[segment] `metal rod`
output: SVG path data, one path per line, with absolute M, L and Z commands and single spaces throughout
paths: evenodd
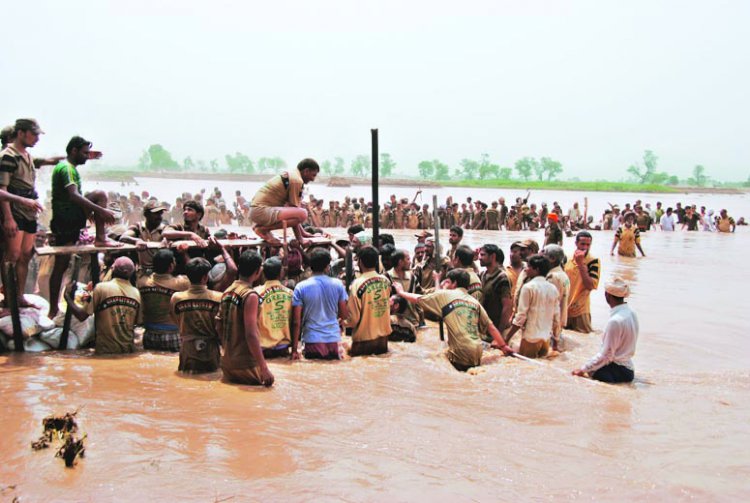
M 441 269 L 441 255 L 439 241 L 439 235 L 440 225 L 438 217 L 438 202 L 437 195 L 433 194 L 433 216 L 434 238 L 434 260 L 435 262 L 434 271 L 439 273 Z M 444 342 L 444 329 L 442 316 L 439 321 L 439 332 L 440 340 Z M 440 286 L 436 283 L 435 287 L 436 291 Z
M 371 178 L 372 194 L 372 228 L 373 244 L 377 249 L 379 246 L 379 235 L 380 231 L 379 212 L 379 200 L 378 196 L 379 188 L 379 152 L 378 129 L 371 129 L 372 149 L 372 174 Z
M 20 317 L 20 312 L 18 302 L 18 283 L 15 263 L 8 262 L 5 263 L 6 295 L 6 301 L 11 312 L 13 334 L 14 346 L 14 350 L 18 352 L 25 352 L 23 340 L 23 336 Z

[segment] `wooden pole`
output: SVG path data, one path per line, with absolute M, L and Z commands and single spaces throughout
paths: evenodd
M 434 271 L 439 273 L 442 267 L 441 260 L 441 256 L 439 242 L 439 236 L 440 224 L 438 216 L 438 199 L 436 193 L 433 196 L 433 216 L 434 238 L 434 260 L 435 262 Z M 444 342 L 444 327 L 442 317 L 439 320 L 439 332 L 440 340 Z M 436 283 L 435 287 L 436 291 L 440 286 Z
M 372 151 L 372 173 L 371 177 L 372 193 L 372 227 L 373 245 L 377 248 L 379 248 L 379 233 L 380 229 L 379 216 L 379 200 L 378 196 L 379 192 L 379 152 L 378 129 L 371 129 Z
M 73 311 L 70 305 L 67 305 L 65 314 L 63 327 L 57 350 L 63 350 L 67 349 L 70 327 L 72 319 Z M 68 289 L 71 286 L 76 287 L 81 264 L 81 257 L 75 253 L 72 258 L 71 277 L 71 281 L 64 291 Z M 95 255 L 91 255 L 91 259 L 98 260 L 98 259 Z M 93 272 L 93 266 L 92 268 L 92 274 Z
M 14 346 L 14 350 L 18 352 L 25 352 L 23 340 L 23 336 L 20 317 L 20 312 L 18 302 L 19 289 L 17 281 L 16 264 L 8 262 L 5 265 L 5 274 L 6 284 L 5 286 L 6 302 L 11 312 L 13 334 Z
M 98 252 L 90 254 L 90 272 L 92 285 L 95 286 L 100 282 L 100 274 L 101 274 L 99 261 L 98 260 Z M 75 280 L 77 281 L 77 272 Z

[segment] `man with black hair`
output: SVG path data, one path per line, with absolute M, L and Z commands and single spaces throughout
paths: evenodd
M 597 289 L 600 276 L 600 263 L 599 259 L 590 255 L 592 236 L 588 231 L 581 231 L 576 236 L 575 240 L 576 248 L 573 259 L 566 263 L 564 269 L 570 280 L 570 293 L 568 311 L 568 319 L 565 328 L 584 333 L 592 332 L 590 309 L 590 291 Z
M 485 310 L 477 300 L 468 294 L 466 290 L 469 285 L 469 275 L 464 269 L 454 269 L 448 272 L 439 290 L 427 295 L 421 295 L 405 292 L 399 283 L 394 284 L 397 293 L 411 303 L 416 303 L 428 312 L 444 321 L 449 349 L 447 353 L 448 359 L 457 370 L 464 371 L 480 365 L 483 349 L 481 338 L 485 331 L 489 333 L 493 341 L 492 345 L 502 350 L 507 355 L 514 353 L 503 339 L 499 331 L 495 328 Z
M 216 320 L 216 328 L 221 337 L 224 353 L 221 359 L 221 367 L 226 381 L 237 384 L 241 384 L 271 386 L 275 380 L 267 365 L 260 343 L 258 332 L 258 316 L 259 297 L 252 284 L 260 277 L 262 260 L 258 253 L 249 250 L 242 253 L 237 264 L 239 276 L 222 295 L 220 308 Z
M 390 260 L 383 259 L 384 267 L 387 262 L 392 266 L 386 273 L 388 279 L 390 283 L 400 283 L 404 290 L 412 293 L 416 293 L 418 284 L 417 279 L 411 271 L 411 263 L 408 250 L 396 249 L 390 256 Z M 415 325 L 419 325 L 421 317 L 418 306 L 410 304 L 405 314 L 406 319 Z
M 348 309 L 347 326 L 352 327 L 352 343 L 350 351 L 350 356 L 357 356 L 386 353 L 388 349 L 388 337 L 391 332 L 389 302 L 391 286 L 388 278 L 376 272 L 379 256 L 377 250 L 371 246 L 362 247 L 357 256 L 361 275 L 351 284 L 347 303 Z
M 79 136 L 73 136 L 66 147 L 67 158 L 56 165 L 52 172 L 52 217 L 50 226 L 53 234 L 52 243 L 56 246 L 72 245 L 78 242 L 81 230 L 87 227 L 87 219 L 93 219 L 96 227 L 95 246 L 104 247 L 118 247 L 123 245 L 107 238 L 105 226 L 114 223 L 117 217 L 114 211 L 107 208 L 108 197 L 105 191 L 99 190 L 87 192 L 84 197 L 78 167 L 86 163 L 92 153 L 95 159 L 101 158 L 101 153 L 91 151 L 92 143 Z M 49 282 L 50 302 L 48 317 L 53 318 L 57 316 L 61 283 L 70 261 L 70 254 L 56 255 Z
M 173 273 L 176 265 L 173 251 L 169 249 L 159 249 L 153 257 L 153 273 L 139 278 L 135 284 L 141 293 L 144 326 L 143 349 L 180 352 L 180 335 L 178 326 L 174 324 L 170 316 L 170 302 L 174 293 L 187 290 L 191 283 L 186 276 L 174 276 Z
M 412 343 L 416 341 L 416 328 L 404 315 L 410 305 L 409 301 L 398 295 L 392 295 L 390 299 L 390 323 L 392 332 L 388 337 L 389 341 L 396 342 L 407 342 Z
M 26 199 L 37 200 L 38 196 L 35 187 L 37 169 L 45 165 L 56 164 L 64 157 L 55 157 L 47 159 L 32 158 L 27 149 L 34 147 L 43 132 L 35 119 L 18 119 L 15 123 L 10 142 L 0 153 L 0 192 L 6 192 Z M 37 229 L 37 210 L 34 205 L 13 203 L 8 197 L 0 200 L 0 220 L 2 224 L 2 233 L 3 261 L 16 264 L 18 285 L 25 286 L 29 263 L 33 255 Z M 18 288 L 18 307 L 34 307 L 24 297 L 22 288 Z
M 475 271 L 474 256 L 474 251 L 468 245 L 461 245 L 456 248 L 452 265 L 455 268 L 465 269 L 470 278 L 467 293 L 475 298 L 482 304 L 483 298 L 482 283 Z
M 183 224 L 175 223 L 166 226 L 162 234 L 164 238 L 171 241 L 180 240 L 192 240 L 201 248 L 206 248 L 208 245 L 207 241 L 211 235 L 209 229 L 200 223 L 205 213 L 205 209 L 201 203 L 195 200 L 188 200 L 183 203 Z
M 330 251 L 320 248 L 314 248 L 310 254 L 309 261 L 313 276 L 296 285 L 293 295 L 292 306 L 293 313 L 292 336 L 292 351 L 291 356 L 293 360 L 299 359 L 298 345 L 300 337 L 304 343 L 304 357 L 310 359 L 340 359 L 339 346 L 341 338 L 340 322 L 348 318 L 347 295 L 343 284 L 337 279 L 329 277 L 326 272 L 331 262 Z
M 292 298 L 293 292 L 279 281 L 282 270 L 282 261 L 277 257 L 270 257 L 263 263 L 262 270 L 266 280 L 264 284 L 255 288 L 259 298 L 258 319 L 258 326 L 260 342 L 265 358 L 288 357 L 290 353 L 291 338 Z
M 518 304 L 511 328 L 506 338 L 509 342 L 517 331 L 522 330 L 522 339 L 518 353 L 528 358 L 537 358 L 546 356 L 549 352 L 549 343 L 553 332 L 553 328 L 559 321 L 559 294 L 555 286 L 545 280 L 550 268 L 550 261 L 543 255 L 533 255 L 527 260 L 526 275 L 528 281 L 521 286 Z
M 167 225 L 163 220 L 163 216 L 167 208 L 155 199 L 151 199 L 143 205 L 143 210 L 144 221 L 133 225 L 123 234 L 119 238 L 121 242 L 135 245 L 138 253 L 138 260 L 139 264 L 138 275 L 147 275 L 151 273 L 153 269 L 153 257 L 156 250 L 148 250 L 148 242 L 161 242 L 163 238 L 163 233 Z
M 450 250 L 448 252 L 448 257 L 452 262 L 455 257 L 456 250 L 460 244 L 463 236 L 463 229 L 457 225 L 452 225 L 449 230 L 449 237 L 448 241 L 451 246 Z
M 180 352 L 178 370 L 183 372 L 196 373 L 214 372 L 219 368 L 220 360 L 220 341 L 215 322 L 223 293 L 207 289 L 208 277 L 211 266 L 209 261 L 201 257 L 196 257 L 188 261 L 185 267 L 190 286 L 186 291 L 176 292 L 171 296 L 169 312 L 173 321 L 179 328 L 180 342 Z
M 513 309 L 511 290 L 511 284 L 503 267 L 504 255 L 501 249 L 493 244 L 484 244 L 479 251 L 480 266 L 485 268 L 480 277 L 482 288 L 482 298 L 481 302 L 493 324 L 501 333 L 510 328 L 510 322 Z
M 311 242 L 307 238 L 314 236 L 302 229 L 302 225 L 307 219 L 308 215 L 307 210 L 302 207 L 302 194 L 305 184 L 314 181 L 320 170 L 318 163 L 314 159 L 306 158 L 299 162 L 296 170 L 291 170 L 275 176 L 264 185 L 255 195 L 251 203 L 250 216 L 254 225 L 253 229 L 256 234 L 271 245 L 280 246 L 280 241 L 274 237 L 271 231 L 275 229 L 282 229 L 284 221 L 287 227 L 292 228 L 295 235 L 304 248 Z

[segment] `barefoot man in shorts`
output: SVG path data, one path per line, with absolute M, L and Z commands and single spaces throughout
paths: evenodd
M 250 211 L 250 217 L 254 225 L 253 231 L 270 245 L 281 246 L 280 242 L 270 231 L 282 228 L 283 222 L 294 231 L 296 237 L 304 248 L 311 242 L 307 238 L 313 236 L 303 229 L 302 225 L 307 219 L 307 210 L 301 206 L 303 186 L 307 183 L 314 181 L 320 169 L 318 164 L 314 159 L 306 158 L 299 162 L 296 170 L 285 172 L 275 176 L 264 185 L 255 195 L 252 201 Z

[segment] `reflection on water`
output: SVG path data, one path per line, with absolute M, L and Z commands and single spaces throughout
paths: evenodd
M 586 383 L 566 374 L 597 351 L 600 335 L 568 335 L 569 351 L 543 367 L 489 353 L 482 368 L 467 375 L 455 371 L 441 355 L 442 345 L 434 327 L 420 332 L 417 344 L 393 344 L 390 354 L 333 363 L 272 361 L 277 384 L 270 390 L 222 384 L 217 373 L 197 378 L 177 375 L 175 355 L 143 353 L 127 358 L 102 358 L 83 353 L 0 356 L 0 391 L 4 399 L 0 498 L 27 501 L 219 500 L 248 501 L 264 499 L 409 500 L 529 499 L 650 500 L 729 500 L 747 497 L 750 460 L 747 448 L 750 380 L 749 345 L 745 332 L 750 323 L 743 295 L 743 263 L 749 235 L 742 229 L 734 236 L 647 233 L 642 240 L 648 258 L 609 257 L 612 233 L 595 233 L 593 252 L 602 259 L 604 279 L 616 273 L 634 284 L 631 304 L 639 316 L 642 330 L 635 361 L 639 384 L 618 387 Z M 86 457 L 75 470 L 68 470 L 48 452 L 35 453 L 29 448 L 46 414 L 78 409 L 82 430 L 89 435 Z M 507 250 L 513 240 L 542 234 L 467 232 L 464 238 L 471 246 L 493 241 Z M 600 330 L 609 314 L 601 289 L 592 296 L 593 325 Z M 413 247 L 415 239 L 407 231 L 395 233 L 401 246 Z

